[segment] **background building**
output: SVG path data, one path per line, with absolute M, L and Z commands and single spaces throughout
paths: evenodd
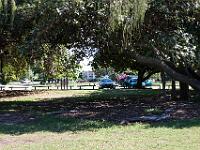
M 82 78 L 85 80 L 90 81 L 94 81 L 96 78 L 95 73 L 92 71 L 83 71 L 82 74 Z

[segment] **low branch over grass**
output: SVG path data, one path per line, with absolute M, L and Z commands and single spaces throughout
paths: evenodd
M 147 65 L 151 67 L 154 66 L 155 68 L 159 68 L 161 70 L 165 72 L 174 79 L 190 85 L 197 90 L 200 91 L 200 81 L 196 79 L 185 75 L 177 72 L 177 71 L 174 70 L 170 67 L 163 61 L 156 58 L 146 57 L 148 56 L 142 56 L 137 53 L 134 53 L 133 56 L 136 60 L 138 62 L 142 64 L 143 64 Z

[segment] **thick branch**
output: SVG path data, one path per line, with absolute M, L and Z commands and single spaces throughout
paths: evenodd
M 158 73 L 158 71 L 153 71 L 151 72 L 146 76 L 143 78 L 143 82 L 144 81 L 150 78 L 153 74 Z
M 190 85 L 196 89 L 200 91 L 200 81 L 194 78 L 192 78 L 177 72 L 167 65 L 165 62 L 158 59 L 144 56 L 142 56 L 138 54 L 134 53 L 133 57 L 135 58 L 137 62 L 147 65 L 151 67 L 157 68 L 165 72 L 174 79 Z

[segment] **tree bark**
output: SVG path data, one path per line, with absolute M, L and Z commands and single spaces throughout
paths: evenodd
M 161 72 L 161 76 L 162 86 L 162 90 L 165 97 L 166 95 L 166 80 L 165 73 L 163 72 Z
M 138 72 L 138 76 L 136 88 L 141 89 L 142 87 L 143 78 L 145 73 L 145 70 L 139 70 Z
M 4 84 L 5 84 L 5 78 L 3 70 L 4 64 L 3 56 L 0 56 L 1 58 L 0 57 L 1 63 L 0 67 L 1 67 L 0 71 L 1 77 L 1 83 Z
M 180 100 L 189 100 L 189 85 L 185 83 L 181 82 L 180 83 Z
M 172 79 L 172 85 L 171 98 L 172 100 L 176 100 L 176 84 L 175 80 Z
M 152 67 L 152 66 L 165 72 L 171 77 L 175 80 L 188 84 L 195 88 L 196 90 L 200 91 L 200 80 L 198 80 L 194 78 L 188 76 L 180 73 L 174 70 L 170 67 L 163 61 L 158 59 L 144 56 L 142 56 L 138 54 L 134 53 L 133 56 L 136 60 L 138 62 L 142 64 L 148 65 L 148 66 Z
M 151 72 L 146 76 L 143 78 L 143 82 L 150 78 L 153 74 L 160 72 L 158 71 L 153 71 Z

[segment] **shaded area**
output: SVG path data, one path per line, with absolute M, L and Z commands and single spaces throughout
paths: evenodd
M 165 112 L 169 111 L 170 118 L 167 120 L 170 122 L 163 122 L 151 124 L 151 127 L 167 127 L 178 128 L 195 126 L 199 126 L 200 122 L 200 103 L 181 101 L 171 101 L 168 99 L 163 98 L 159 91 L 155 90 L 99 90 L 89 95 L 81 96 L 75 96 L 63 98 L 51 99 L 45 99 L 38 101 L 8 101 L 0 102 L 0 133 L 9 134 L 20 134 L 41 131 L 59 132 L 72 131 L 74 132 L 82 130 L 94 130 L 96 129 L 110 127 L 114 125 L 120 125 L 125 120 L 136 117 L 145 116 L 159 115 Z M 192 121 L 183 121 L 186 119 L 191 119 Z
M 87 130 L 87 131 L 91 131 L 102 128 L 107 128 L 112 126 L 115 124 L 111 123 L 102 121 L 94 121 L 78 119 L 68 118 L 63 118 L 56 116 L 49 116 L 47 115 L 40 118 L 35 121 L 28 122 L 24 123 L 14 124 L 1 124 L 0 127 L 0 133 L 7 134 L 15 135 L 19 135 L 27 133 L 32 133 L 42 131 L 46 132 L 45 131 L 61 133 L 63 132 L 70 131 L 75 132 Z
M 45 90 L 37 91 L 28 91 L 26 90 L 22 91 L 24 90 L 20 91 L 21 90 L 14 91 L 2 90 L 4 91 L 0 91 L 0 98 L 12 97 L 21 96 L 25 96 L 35 94 L 41 93 L 46 91 Z
M 147 125 L 147 129 L 150 128 L 163 128 L 163 127 L 179 129 L 194 127 L 200 127 L 200 118 L 196 119 L 192 119 L 180 120 L 174 120 L 167 122 L 151 123 L 148 127 Z

